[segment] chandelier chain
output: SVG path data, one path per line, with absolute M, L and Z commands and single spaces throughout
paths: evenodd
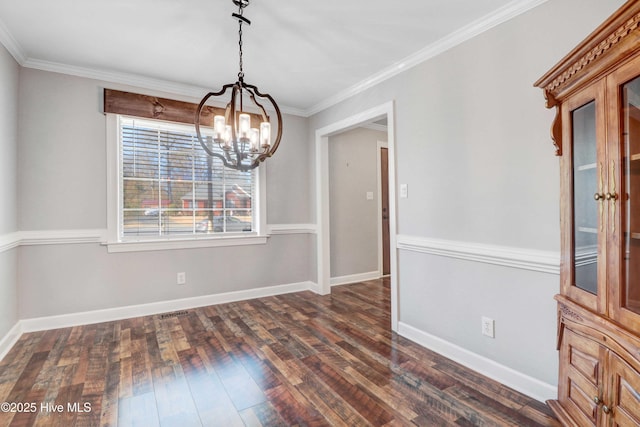
M 242 46 L 243 48 L 242 35 L 243 35 L 242 28 L 243 20 L 239 18 L 239 32 L 238 30 L 239 38 L 239 43 L 238 41 L 239 49 L 239 70 L 238 77 L 240 81 L 243 81 L 244 74 L 243 69 L 243 51 Z M 241 18 L 243 15 L 243 8 L 241 2 L 238 7 L 239 11 L 238 12 Z

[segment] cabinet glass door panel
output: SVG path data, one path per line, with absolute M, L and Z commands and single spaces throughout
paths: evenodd
M 622 210 L 622 229 L 620 234 L 622 247 L 623 273 L 622 282 L 623 290 L 622 295 L 624 307 L 640 315 L 640 174 L 640 77 L 622 86 L 622 111 L 623 117 L 622 141 L 624 146 L 623 165 L 623 183 L 616 196 L 621 200 L 615 202 Z M 610 184 L 609 193 L 616 191 Z
M 596 141 L 596 105 L 593 101 L 571 112 L 572 126 L 573 156 L 573 213 L 574 218 L 573 243 L 573 285 L 592 294 L 597 294 L 598 266 L 598 235 L 599 219 L 604 200 L 601 196 L 602 185 L 599 181 L 600 172 L 602 167 L 598 161 Z

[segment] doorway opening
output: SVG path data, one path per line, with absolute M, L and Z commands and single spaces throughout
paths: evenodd
M 389 242 L 390 253 L 389 260 L 391 304 L 391 329 L 397 332 L 398 320 L 397 253 L 396 249 L 395 160 L 394 123 L 393 101 L 383 104 L 316 130 L 315 138 L 316 158 L 316 217 L 318 226 L 316 243 L 317 271 L 317 281 L 319 293 L 325 295 L 330 293 L 331 286 L 330 239 L 330 225 L 329 158 L 329 137 L 360 126 L 364 124 L 386 119 L 387 127 L 388 186 L 388 216 Z

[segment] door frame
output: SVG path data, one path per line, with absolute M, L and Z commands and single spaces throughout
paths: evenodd
M 387 135 L 389 170 L 389 221 L 390 243 L 390 265 L 391 269 L 390 288 L 391 310 L 391 329 L 396 332 L 398 328 L 398 284 L 396 238 L 396 202 L 395 145 L 394 137 L 395 133 L 394 104 L 393 100 L 315 130 L 315 155 L 316 217 L 317 227 L 316 250 L 317 280 L 319 294 L 326 295 L 330 293 L 330 222 L 329 193 L 329 137 L 336 134 L 352 129 L 369 122 L 386 117 L 387 121 Z

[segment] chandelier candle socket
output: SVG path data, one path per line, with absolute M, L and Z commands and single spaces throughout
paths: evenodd
M 250 21 L 243 16 L 243 9 L 249 5 L 249 0 L 233 0 L 234 5 L 238 6 L 238 13 L 231 14 L 239 22 L 239 65 L 238 80 L 233 84 L 226 84 L 219 92 L 209 92 L 201 101 L 196 111 L 195 120 L 196 134 L 201 145 L 208 155 L 221 159 L 226 167 L 242 171 L 246 171 L 256 168 L 260 163 L 273 155 L 277 149 L 282 135 L 282 117 L 278 106 L 273 98 L 268 94 L 262 94 L 256 86 L 248 84 L 244 81 L 242 41 L 242 24 L 250 25 Z M 230 97 L 226 103 L 224 115 L 216 115 L 213 119 L 213 127 L 210 131 L 212 136 L 203 135 L 201 128 L 201 113 L 211 98 L 215 102 L 216 97 L 224 96 L 230 89 Z M 272 122 L 265 106 L 275 114 L 276 136 L 272 139 Z M 214 144 L 217 144 L 220 150 L 216 150 Z

